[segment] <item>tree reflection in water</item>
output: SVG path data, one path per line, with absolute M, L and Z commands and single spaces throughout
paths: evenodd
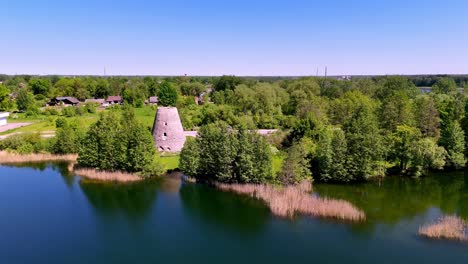
M 230 231 L 246 233 L 258 232 L 262 230 L 271 216 L 268 208 L 260 201 L 248 197 L 242 196 L 232 193 L 222 192 L 211 187 L 199 184 L 182 184 L 180 191 L 180 197 L 185 211 L 192 217 L 197 218 L 210 224 L 222 227 Z
M 80 180 L 79 186 L 92 206 L 94 207 L 99 214 L 109 217 L 113 217 L 124 216 L 134 218 L 143 218 L 151 211 L 157 197 L 157 193 L 160 185 L 160 181 L 156 181 L 150 180 L 137 183 L 126 184 L 108 183 L 101 183 L 91 182 L 84 180 Z
M 440 208 L 441 212 L 445 214 L 455 214 L 459 215 L 466 220 L 468 220 L 468 177 L 465 172 L 461 172 L 441 173 L 433 174 L 426 177 L 422 177 L 417 179 L 395 176 L 388 177 L 380 182 L 372 182 L 350 185 L 318 184 L 314 184 L 314 191 L 323 196 L 342 199 L 349 201 L 366 212 L 366 223 L 353 226 L 355 230 L 367 231 L 371 231 L 377 223 L 383 223 L 391 225 L 397 224 L 404 219 L 410 219 L 427 212 L 432 208 Z

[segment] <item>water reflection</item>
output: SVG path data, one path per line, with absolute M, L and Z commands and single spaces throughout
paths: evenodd
M 38 162 L 34 162 L 30 163 L 16 163 L 4 165 L 1 165 L 5 167 L 20 168 L 27 168 L 40 171 L 43 172 L 47 169 L 51 169 L 54 171 L 59 172 L 59 173 L 67 186 L 71 188 L 75 182 L 76 180 L 76 175 L 68 170 L 69 163 L 65 162 L 50 162 L 46 163 Z
M 350 186 L 326 184 L 318 184 L 313 188 L 319 195 L 343 199 L 349 201 L 366 212 L 367 219 L 365 227 L 369 228 L 378 222 L 393 225 L 404 219 L 411 219 L 417 216 L 425 213 L 432 208 L 440 208 L 441 212 L 445 214 L 457 214 L 468 220 L 468 191 L 467 187 L 468 179 L 465 172 L 458 172 L 454 173 L 440 173 L 417 179 L 406 178 L 402 177 L 390 177 L 380 182 L 376 182 L 361 184 Z
M 200 218 L 210 224 L 217 225 L 230 230 L 248 233 L 257 232 L 263 229 L 270 216 L 269 209 L 264 206 L 261 202 L 248 197 L 245 197 L 230 193 L 221 192 L 213 188 L 198 184 L 183 184 L 180 189 L 180 196 L 184 210 L 194 217 Z
M 133 218 L 144 218 L 152 209 L 157 197 L 157 193 L 160 185 L 160 181 L 146 181 L 139 183 L 126 184 L 104 183 L 88 182 L 84 180 L 80 180 L 79 185 L 89 202 L 96 210 L 99 214 L 110 217 L 121 216 L 127 216 Z

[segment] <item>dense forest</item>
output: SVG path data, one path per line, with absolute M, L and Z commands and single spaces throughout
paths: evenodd
M 188 130 L 199 130 L 201 136 L 188 142 L 181 156 L 181 168 L 194 176 L 208 177 L 227 182 L 256 182 L 273 181 L 292 183 L 308 178 L 320 181 L 353 182 L 390 174 L 397 174 L 419 176 L 430 170 L 463 168 L 466 163 L 466 148 L 468 123 L 467 76 L 380 76 L 368 77 L 362 76 L 350 79 L 314 77 L 293 78 L 267 77 L 260 78 L 227 76 L 217 77 L 109 77 L 79 76 L 71 77 L 49 76 L 1 76 L 0 77 L 0 110 L 25 112 L 28 116 L 50 114 L 51 110 L 44 106 L 49 99 L 60 96 L 71 96 L 83 101 L 89 98 L 105 98 L 112 95 L 121 95 L 126 105 L 141 108 L 150 96 L 158 96 L 160 105 L 178 106 L 184 128 Z M 282 170 L 277 173 L 272 172 L 272 154 L 277 155 L 283 153 Z M 279 129 L 276 133 L 266 138 L 252 135 L 252 129 Z M 206 146 L 214 143 L 218 148 Z M 433 87 L 423 90 L 418 87 Z

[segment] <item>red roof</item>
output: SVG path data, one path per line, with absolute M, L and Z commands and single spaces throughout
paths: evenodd
M 122 102 L 122 97 L 120 96 L 109 96 L 106 100 L 106 102 L 114 102 L 119 101 L 117 102 Z

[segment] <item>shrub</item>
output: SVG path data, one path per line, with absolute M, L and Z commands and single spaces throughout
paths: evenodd
M 74 107 L 64 107 L 62 110 L 62 114 L 67 117 L 72 117 L 76 116 L 76 109 L 75 111 Z
M 33 133 L 31 134 L 19 134 L 11 136 L 5 139 L 0 141 L 0 150 L 8 150 L 19 153 L 24 154 L 33 153 L 38 153 L 46 150 L 47 146 L 47 141 L 41 138 L 39 133 Z
M 44 109 L 43 114 L 46 115 L 58 115 L 60 114 L 58 110 L 56 108 L 48 107 Z
M 97 109 L 99 105 L 96 103 L 95 103 L 90 102 L 86 103 L 84 107 L 85 107 L 86 112 L 91 113 L 95 113 L 97 112 L 96 108 Z
M 75 113 L 75 115 L 82 116 L 84 113 L 84 108 L 82 107 L 74 107 Z
M 58 118 L 57 118 L 55 122 L 56 124 L 56 128 L 60 128 L 65 126 L 67 124 L 67 120 L 65 118 L 61 117 L 60 117 Z

